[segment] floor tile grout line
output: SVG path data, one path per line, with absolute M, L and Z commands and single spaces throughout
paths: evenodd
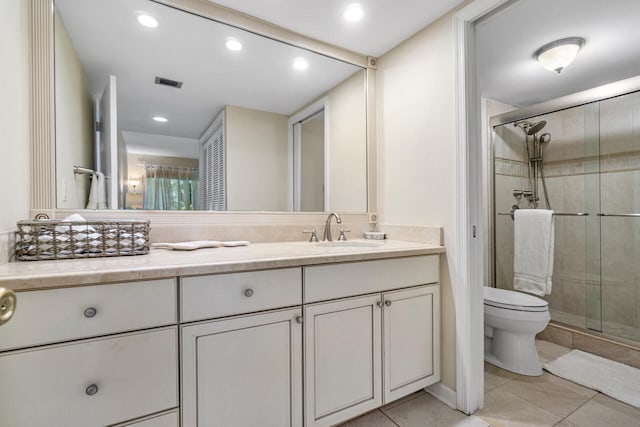
M 560 420 L 555 424 L 553 425 L 557 425 L 560 423 L 564 421 L 584 406 L 591 401 L 596 397 L 601 394 L 600 392 L 596 392 L 596 394 L 595 394 L 580 405 L 573 411 Z
M 418 392 L 416 392 L 414 397 L 409 398 L 401 402 L 392 402 L 378 409 L 384 412 L 384 410 L 395 408 L 423 396 L 427 395 L 429 393 L 423 392 L 425 393 L 418 394 Z
M 378 410 L 384 415 L 382 416 L 384 416 L 392 422 L 395 426 L 400 427 L 392 418 L 381 409 Z M 413 400 L 412 398 L 411 400 Z

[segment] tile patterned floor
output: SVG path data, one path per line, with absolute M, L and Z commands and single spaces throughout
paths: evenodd
M 541 377 L 526 377 L 506 371 L 489 364 L 485 364 L 485 407 L 470 417 L 450 408 L 424 391 L 418 392 L 341 425 L 340 427 L 483 427 L 487 426 L 500 427 L 539 426 L 577 427 L 640 427 L 640 410 L 615 400 L 595 391 L 550 374 L 546 370 Z M 569 352 L 570 349 L 545 341 L 538 340 L 537 345 L 541 362 L 545 363 Z

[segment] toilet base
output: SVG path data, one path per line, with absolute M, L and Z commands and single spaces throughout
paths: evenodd
M 500 368 L 519 374 L 529 376 L 541 376 L 543 372 L 538 356 L 537 349 L 535 345 L 535 335 L 530 335 L 516 334 L 501 330 L 493 329 L 493 337 L 485 337 L 485 352 L 484 357 L 486 361 Z

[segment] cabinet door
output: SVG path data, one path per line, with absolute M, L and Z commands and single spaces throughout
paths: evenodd
M 183 427 L 229 427 L 253 427 L 257 426 L 272 427 L 302 427 L 302 347 L 301 326 L 296 320 L 301 314 L 300 309 L 286 310 L 204 323 L 182 327 L 183 364 L 182 369 Z
M 381 309 L 378 305 L 381 301 L 380 293 L 373 296 L 368 296 L 306 306 L 305 311 L 305 412 L 306 426 L 330 426 L 381 406 Z
M 383 294 L 384 306 L 383 318 L 384 362 L 384 402 L 387 403 L 432 384 L 440 380 L 440 354 L 439 341 L 440 337 L 439 306 L 439 285 L 432 285 Z

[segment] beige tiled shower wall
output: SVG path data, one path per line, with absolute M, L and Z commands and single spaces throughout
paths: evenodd
M 640 94 L 632 94 L 533 118 L 531 122 L 546 120 L 547 124 L 539 134 L 550 133 L 552 142 L 544 146 L 544 169 L 551 207 L 554 211 L 567 213 L 588 212 L 586 217 L 556 216 L 555 258 L 552 294 L 548 298 L 554 320 L 584 328 L 592 328 L 617 337 L 640 341 L 640 263 L 636 262 L 640 257 L 640 218 L 597 217 L 595 213 L 640 213 Z M 514 203 L 523 209 L 532 207 L 528 201 L 513 196 L 513 189 L 529 189 L 524 131 L 510 124 L 497 128 L 494 147 L 495 159 L 495 212 L 508 212 Z M 513 222 L 509 216 L 496 216 L 496 282 L 499 287 L 511 289 L 513 277 Z M 546 208 L 541 181 L 538 181 L 540 208 Z

